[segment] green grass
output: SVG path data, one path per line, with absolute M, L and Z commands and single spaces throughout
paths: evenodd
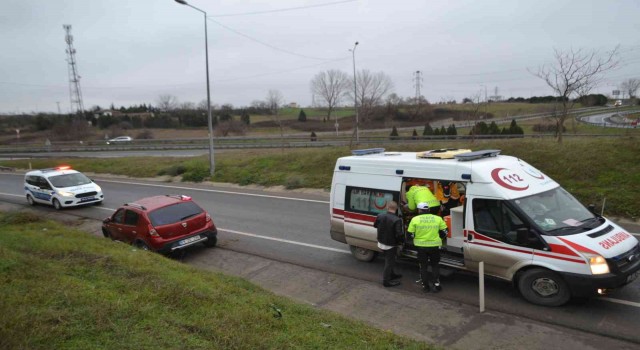
M 130 246 L 89 235 L 61 223 L 41 221 L 38 216 L 24 212 L 0 213 L 0 286 L 2 293 L 0 300 L 0 349 L 279 349 L 288 348 L 311 349 L 428 349 L 428 345 L 391 334 L 322 310 L 318 310 L 275 295 L 242 279 L 199 270 L 156 254 L 134 249 Z M 274 317 L 273 306 L 281 310 L 282 318 Z
M 452 147 L 479 149 L 494 148 L 501 149 L 503 154 L 512 155 L 523 159 L 553 178 L 585 204 L 594 203 L 599 207 L 606 198 L 605 215 L 636 219 L 640 218 L 640 162 L 640 143 L 637 136 L 617 138 L 565 138 L 564 144 L 557 144 L 553 138 L 494 140 L 479 140 L 474 143 L 468 142 L 444 141 L 386 145 L 387 150 L 402 151 L 419 151 L 437 148 Z M 281 185 L 290 188 L 306 187 L 311 188 L 329 189 L 336 159 L 349 154 L 350 150 L 345 147 L 318 149 L 262 150 L 240 150 L 223 152 L 216 155 L 216 172 L 214 181 L 234 183 L 243 185 L 256 184 L 267 186 Z M 166 158 L 152 157 L 108 159 L 41 159 L 2 161 L 0 165 L 26 169 L 30 161 L 33 168 L 44 168 L 64 163 L 84 172 L 109 173 L 137 177 L 152 177 L 164 172 L 175 172 L 178 166 L 184 167 L 184 177 L 197 181 L 207 178 L 208 156 L 193 158 Z M 361 145 L 360 148 L 377 147 L 381 145 Z

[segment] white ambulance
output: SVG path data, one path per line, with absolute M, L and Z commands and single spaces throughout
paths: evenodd
M 416 181 L 426 183 L 436 191 L 443 184 L 456 187 L 461 196 L 445 218 L 450 228 L 440 264 L 458 269 L 477 272 L 479 263 L 484 261 L 485 273 L 512 282 L 530 303 L 555 307 L 565 303 L 573 296 L 587 296 L 603 294 L 608 290 L 626 285 L 636 279 L 640 273 L 640 244 L 635 237 L 611 221 L 591 212 L 553 180 L 521 159 L 500 154 L 499 150 L 476 151 L 448 149 L 419 152 L 386 152 L 382 149 L 354 150 L 354 155 L 337 159 L 334 171 L 330 198 L 331 236 L 334 240 L 348 244 L 355 258 L 362 261 L 372 261 L 379 250 L 376 240 L 376 229 L 372 226 L 377 214 L 383 212 L 388 201 L 403 202 L 408 185 Z M 416 257 L 416 250 L 406 236 L 401 255 Z M 400 213 L 407 226 L 410 214 Z

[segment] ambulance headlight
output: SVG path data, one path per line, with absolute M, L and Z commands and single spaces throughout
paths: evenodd
M 67 197 L 73 197 L 74 195 L 73 193 L 65 191 L 58 191 L 58 193 L 60 196 Z
M 101 192 L 102 191 L 100 186 L 96 184 L 95 187 L 97 192 Z
M 592 274 L 596 275 L 601 274 L 605 274 L 610 272 L 609 267 L 606 261 L 602 256 L 598 255 L 593 255 L 589 254 L 587 255 L 586 255 L 588 259 Z

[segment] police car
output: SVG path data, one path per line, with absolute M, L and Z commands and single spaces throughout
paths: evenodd
M 104 199 L 104 196 L 100 187 L 85 175 L 67 166 L 30 171 L 25 174 L 24 188 L 27 201 L 30 205 L 43 204 L 51 205 L 58 210 L 66 207 L 70 207 L 87 204 L 101 204 Z

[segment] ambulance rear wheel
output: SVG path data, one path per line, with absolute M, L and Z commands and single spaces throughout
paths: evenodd
M 549 270 L 543 269 L 532 269 L 526 271 L 521 274 L 518 280 L 518 288 L 523 297 L 528 301 L 534 304 L 545 306 L 559 306 L 568 302 L 571 296 L 567 285 L 560 275 Z
M 360 247 L 358 247 L 351 245 L 350 248 L 352 254 L 357 260 L 365 262 L 371 262 L 376 256 L 376 252 L 371 250 Z

